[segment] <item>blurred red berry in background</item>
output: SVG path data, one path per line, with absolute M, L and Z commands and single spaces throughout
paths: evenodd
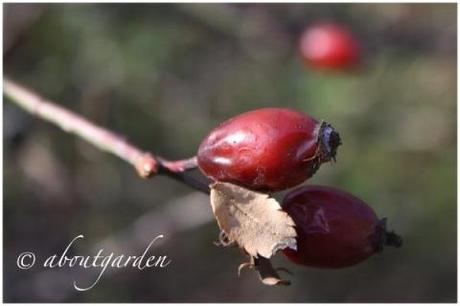
M 353 67 L 358 63 L 360 56 L 360 47 L 358 42 L 354 35 L 345 27 L 341 25 L 333 23 L 320 23 L 309 27 L 302 33 L 299 43 L 299 47 L 301 55 L 305 63 L 316 68 L 341 69 Z

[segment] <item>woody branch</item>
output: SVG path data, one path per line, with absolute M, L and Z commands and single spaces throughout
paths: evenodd
M 191 177 L 186 172 L 197 167 L 197 160 L 195 156 L 191 158 L 180 160 L 169 160 L 156 156 L 150 152 L 144 151 L 131 144 L 121 136 L 105 128 L 96 125 L 78 114 L 60 106 L 51 101 L 47 100 L 31 90 L 5 77 L 3 85 L 4 94 L 13 102 L 35 116 L 52 123 L 58 126 L 66 132 L 71 133 L 92 144 L 102 150 L 115 155 L 134 166 L 138 174 L 144 178 L 152 177 L 156 174 L 164 174 L 182 182 L 191 187 L 206 193 L 209 193 L 208 185 Z

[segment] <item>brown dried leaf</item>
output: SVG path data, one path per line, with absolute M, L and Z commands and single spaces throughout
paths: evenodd
M 246 267 L 254 269 L 258 272 L 259 278 L 263 284 L 271 286 L 276 285 L 283 285 L 285 286 L 290 285 L 290 281 L 281 279 L 277 272 L 280 271 L 284 271 L 291 274 L 287 269 L 283 268 L 273 268 L 270 259 L 265 258 L 261 257 L 257 258 L 250 256 L 250 261 L 240 264 L 238 271 L 238 276 L 240 276 L 241 271 Z
M 278 274 L 277 270 L 285 269 L 283 268 L 274 269 L 269 259 L 268 259 L 261 257 L 259 258 L 254 258 L 255 265 L 255 269 L 258 271 L 260 280 L 266 285 L 272 286 L 275 285 L 282 285 L 286 286 L 290 285 L 290 281 L 281 279 Z
M 252 256 L 257 258 L 258 254 L 266 258 L 270 258 L 278 250 L 288 247 L 296 249 L 296 234 L 293 221 L 288 214 L 283 211 L 277 201 L 266 194 L 252 191 L 229 183 L 218 182 L 211 185 L 211 205 L 219 226 L 225 233 L 230 243 L 235 242 Z

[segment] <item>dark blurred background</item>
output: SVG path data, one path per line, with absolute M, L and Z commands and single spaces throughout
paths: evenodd
M 293 265 L 279 254 L 274 260 L 275 265 L 287 267 L 294 273 L 291 287 L 266 287 L 259 282 L 255 273 L 246 271 L 238 279 L 236 271 L 243 258 L 237 250 L 215 247 L 218 231 L 206 196 L 167 178 L 139 179 L 131 166 L 26 113 L 7 101 L 3 104 L 4 124 L 4 300 L 11 302 L 455 302 L 457 297 L 456 152 L 456 99 L 457 43 L 456 4 L 97 4 L 40 5 L 36 4 L 4 4 L 4 74 L 100 124 L 122 134 L 139 147 L 172 159 L 193 156 L 201 140 L 211 128 L 226 118 L 251 109 L 269 106 L 292 107 L 332 123 L 341 134 L 344 144 L 339 149 L 337 164 L 324 164 L 310 183 L 332 185 L 346 190 L 369 202 L 379 215 L 388 217 L 388 225 L 404 237 L 405 245 L 400 249 L 389 249 L 354 267 L 338 270 L 323 270 Z M 154 253 L 168 255 L 173 261 L 165 270 L 116 269 L 106 272 L 96 287 L 86 292 L 76 292 L 72 281 L 95 280 L 87 271 L 35 268 L 20 271 L 15 264 L 18 253 L 31 250 L 41 259 L 60 252 L 78 234 L 86 235 L 70 252 L 76 255 L 92 255 L 100 248 L 120 254 L 140 254 L 153 237 L 162 233 L 167 237 L 155 246 Z M 297 52 L 297 40 L 302 30 L 315 21 L 333 21 L 347 25 L 359 38 L 365 54 L 365 67 L 353 72 L 316 71 L 304 65 Z

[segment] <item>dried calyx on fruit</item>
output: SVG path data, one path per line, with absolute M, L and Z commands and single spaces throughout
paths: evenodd
M 396 247 L 400 247 L 402 243 L 401 237 L 394 233 L 386 231 L 386 218 L 379 220 L 373 210 L 363 201 L 344 191 L 332 187 L 322 186 L 306 186 L 295 189 L 283 199 L 282 207 L 291 217 L 296 225 L 297 237 L 297 250 L 287 248 L 282 251 L 293 262 L 307 266 L 323 268 L 340 268 L 350 266 L 363 261 L 375 253 L 382 251 L 384 245 Z
M 216 181 L 230 182 L 253 190 L 264 191 L 276 191 L 286 189 L 298 185 L 314 174 L 322 163 L 335 159 L 337 148 L 341 143 L 339 135 L 328 123 L 318 121 L 304 113 L 285 108 L 263 108 L 241 114 L 224 122 L 214 129 L 202 142 L 198 151 L 198 165 L 204 174 Z

